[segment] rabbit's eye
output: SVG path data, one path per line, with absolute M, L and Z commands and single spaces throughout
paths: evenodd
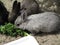
M 19 24 L 16 25 L 18 26 L 22 24 L 23 23 L 19 23 Z
M 17 24 L 18 27 L 20 24 Z
M 23 8 L 23 10 L 26 10 L 26 8 Z

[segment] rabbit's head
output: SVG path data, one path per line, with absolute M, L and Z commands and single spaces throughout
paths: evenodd
M 26 12 L 23 12 L 22 10 L 20 17 L 19 15 L 15 21 L 15 25 L 18 26 L 26 21 L 27 17 L 27 16 Z

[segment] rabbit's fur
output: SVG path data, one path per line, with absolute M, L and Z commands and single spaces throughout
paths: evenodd
M 24 20 L 25 16 L 24 15 L 22 16 L 18 16 L 15 22 L 16 27 L 21 29 L 30 31 L 31 33 L 35 34 L 41 31 L 42 32 L 51 32 L 59 29 L 60 25 L 60 17 L 57 15 L 60 15 L 53 12 L 43 12 L 45 13 L 35 14 L 30 16 L 25 19 Z
M 0 25 L 5 24 L 3 23 L 8 22 L 8 15 L 9 13 L 3 3 L 3 2 L 0 1 Z
M 14 22 L 18 16 L 19 15 L 20 7 L 20 2 L 14 1 L 13 4 L 11 12 L 9 13 L 8 20 L 9 22 L 14 23 Z
M 33 0 L 23 0 L 22 3 L 18 2 L 15 0 L 13 4 L 12 10 L 9 14 L 8 20 L 10 20 L 8 21 L 14 23 L 14 22 L 19 15 L 25 15 L 30 16 L 28 15 L 39 13 L 39 3 L 38 5 L 37 1 Z
M 39 13 L 39 5 L 36 0 L 23 0 L 21 4 L 21 12 L 20 10 L 21 14 L 26 13 L 23 15 L 27 15 L 28 16 L 32 14 L 36 14 Z

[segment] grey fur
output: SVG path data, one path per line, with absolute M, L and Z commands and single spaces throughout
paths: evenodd
M 39 5 L 36 0 L 23 0 L 21 4 L 21 10 L 22 8 L 21 12 L 20 10 L 21 14 L 25 13 L 23 14 L 28 16 L 32 14 L 36 14 L 39 13 Z
M 9 14 L 8 21 L 14 23 L 14 22 L 19 15 L 25 15 L 30 16 L 28 15 L 39 13 L 39 3 L 38 5 L 37 1 L 33 0 L 23 0 L 22 3 L 15 1 L 14 1 L 13 5 L 12 10 Z
M 53 12 L 43 12 L 45 13 L 35 14 L 30 16 L 26 18 L 25 22 L 21 16 L 17 17 L 16 22 L 15 20 L 15 24 L 17 28 L 21 28 L 21 29 L 25 30 L 25 29 L 31 32 L 32 33 L 38 33 L 39 31 L 46 32 L 51 32 L 59 29 L 60 23 L 60 17 L 58 16 L 59 15 Z M 17 25 L 18 24 L 20 25 Z
M 9 12 L 8 20 L 9 22 L 14 23 L 14 22 L 19 15 L 20 7 L 20 2 L 18 2 L 15 0 L 13 3 L 12 9 L 10 13 Z

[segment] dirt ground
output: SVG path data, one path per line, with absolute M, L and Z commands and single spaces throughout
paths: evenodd
M 40 45 L 60 45 L 60 32 L 57 34 L 47 34 L 45 33 L 34 36 Z M 2 45 L 6 43 L 10 42 L 14 40 L 16 40 L 23 37 L 19 36 L 17 37 L 13 37 L 0 34 L 0 45 Z M 13 1 L 11 0 L 1 0 L 5 5 L 5 6 L 10 13 L 12 6 L 12 4 L 14 0 Z M 18 0 L 20 1 L 22 0 Z

